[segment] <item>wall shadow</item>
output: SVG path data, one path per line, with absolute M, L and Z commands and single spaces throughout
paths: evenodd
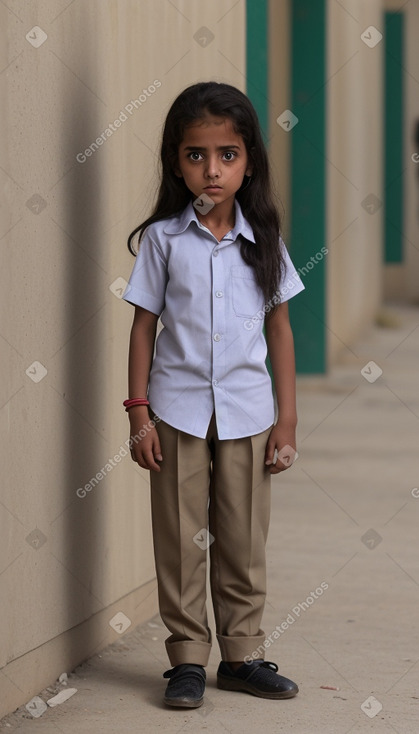
M 106 605 L 99 592 L 104 564 L 103 551 L 104 512 L 100 505 L 104 490 L 99 485 L 83 497 L 77 496 L 77 490 L 84 487 L 103 465 L 106 397 L 105 386 L 105 326 L 104 307 L 110 292 L 104 288 L 106 256 L 100 233 L 103 228 L 100 215 L 104 208 L 102 179 L 101 148 L 83 163 L 76 160 L 76 155 L 90 145 L 102 131 L 105 106 L 87 87 L 92 87 L 92 78 L 100 79 L 100 23 L 96 28 L 90 27 L 91 44 L 78 43 L 77 69 L 87 69 L 80 82 L 71 83 L 71 90 L 62 100 L 65 122 L 64 159 L 74 163 L 74 167 L 64 179 L 65 214 L 61 223 L 67 234 L 67 250 L 64 256 L 67 266 L 65 291 L 67 344 L 65 372 L 65 399 L 67 403 L 65 430 L 66 459 L 64 468 L 65 506 L 62 553 L 66 566 L 66 605 L 67 615 L 63 631 L 82 623 Z M 95 636 L 86 624 L 82 642 L 77 637 L 77 647 L 81 645 L 86 654 L 77 657 L 78 663 L 93 654 Z M 83 25 L 92 23 L 91 18 L 83 15 Z

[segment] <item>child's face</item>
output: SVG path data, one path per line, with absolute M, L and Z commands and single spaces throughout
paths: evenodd
M 218 205 L 230 199 L 234 199 L 235 194 L 242 184 L 244 175 L 251 175 L 252 168 L 246 149 L 243 138 L 234 131 L 233 125 L 230 119 L 207 115 L 203 120 L 198 121 L 190 126 L 185 130 L 184 137 L 179 147 L 178 160 L 178 166 L 175 170 L 175 174 L 183 178 L 188 189 L 197 197 L 205 193 Z

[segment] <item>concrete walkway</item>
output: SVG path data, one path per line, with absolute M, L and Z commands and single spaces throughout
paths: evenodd
M 265 658 L 279 663 L 281 672 L 299 682 L 301 692 L 294 700 L 268 701 L 243 694 L 219 691 L 214 684 L 219 651 L 214 646 L 209 666 L 205 706 L 196 710 L 169 710 L 161 703 L 165 684 L 161 674 L 169 667 L 163 643 L 167 633 L 158 617 L 130 632 L 71 673 L 68 685 L 78 692 L 66 702 L 34 719 L 24 707 L 2 721 L 0 732 L 56 734 L 120 734 L 138 732 L 181 734 L 202 732 L 240 734 L 252 731 L 335 734 L 362 732 L 416 734 L 419 730 L 419 540 L 419 377 L 419 309 L 389 308 L 400 325 L 372 330 L 362 342 L 345 351 L 342 363 L 326 378 L 299 378 L 299 458 L 290 470 L 273 481 L 272 519 L 268 549 L 269 567 L 269 593 L 263 628 L 272 641 Z M 39 694 L 45 700 L 54 694 L 45 690 Z

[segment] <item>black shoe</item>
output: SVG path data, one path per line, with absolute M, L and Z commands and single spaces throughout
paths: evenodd
M 171 706 L 193 708 L 198 707 L 202 705 L 205 688 L 206 678 L 206 674 L 203 666 L 192 664 L 180 664 L 162 674 L 164 678 L 171 678 L 165 692 L 164 702 Z
M 278 666 L 274 663 L 261 660 L 256 660 L 249 663 L 245 663 L 235 671 L 224 660 L 220 664 L 217 673 L 217 687 L 220 689 L 234 691 L 243 691 L 259 697 L 270 699 L 283 699 L 295 696 L 299 690 L 297 684 L 289 679 L 277 674 Z

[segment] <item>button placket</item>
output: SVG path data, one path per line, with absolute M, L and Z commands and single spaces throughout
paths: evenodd
M 226 306 L 225 291 L 225 279 L 224 264 L 221 249 L 214 248 L 212 261 L 212 339 L 213 343 L 212 354 L 212 383 L 215 388 L 220 384 L 220 380 L 225 371 L 225 351 L 226 347 L 225 342 L 226 317 L 225 310 Z

